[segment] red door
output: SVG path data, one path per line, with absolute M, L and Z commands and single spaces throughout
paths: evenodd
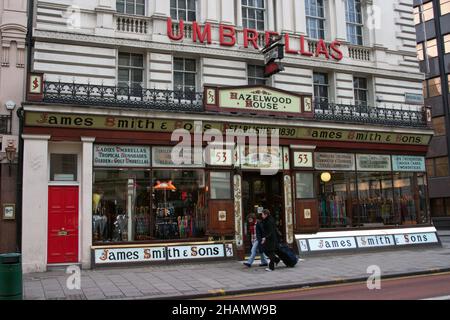
M 79 239 L 78 230 L 78 218 L 79 200 L 78 187 L 49 187 L 48 220 L 48 264 L 67 263 L 74 263 L 78 262 L 78 243 Z

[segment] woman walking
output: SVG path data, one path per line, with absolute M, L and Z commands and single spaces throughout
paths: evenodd
M 264 253 L 261 245 L 263 234 L 264 233 L 262 224 L 261 220 L 262 220 L 261 214 L 258 214 L 257 218 L 252 214 L 249 219 L 251 236 L 252 242 L 251 256 L 249 257 L 248 261 L 243 264 L 250 268 L 253 263 L 257 253 L 259 251 L 261 256 L 261 260 L 260 267 L 268 266 L 266 255 Z

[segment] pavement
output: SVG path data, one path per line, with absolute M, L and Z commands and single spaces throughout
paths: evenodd
M 66 283 L 69 276 L 64 270 L 55 270 L 44 273 L 25 274 L 23 278 L 24 284 L 24 300 L 106 300 L 137 299 L 190 299 L 224 295 L 307 287 L 367 280 L 369 276 L 366 269 L 374 264 L 380 267 L 383 278 L 450 271 L 450 231 L 439 232 L 443 247 L 426 247 L 420 248 L 347 254 L 302 257 L 295 268 L 287 268 L 281 265 L 272 273 L 258 266 L 257 260 L 251 269 L 243 266 L 241 261 L 205 262 L 199 263 L 110 268 L 81 271 L 81 290 L 68 290 Z

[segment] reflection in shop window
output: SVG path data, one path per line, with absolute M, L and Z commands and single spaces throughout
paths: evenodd
M 313 173 L 297 173 L 296 176 L 296 198 L 299 199 L 310 199 L 315 198 L 314 193 L 314 177 Z
M 389 173 L 359 173 L 358 176 L 359 213 L 359 221 L 364 225 L 380 224 L 381 225 L 398 224 L 400 220 L 398 213 L 393 211 L 393 194 L 392 175 Z
M 217 200 L 218 199 L 223 200 L 227 199 L 231 199 L 231 176 L 230 172 L 211 172 L 211 179 L 210 183 L 211 189 L 211 199 Z
M 357 201 L 356 189 L 355 185 L 356 177 L 354 173 L 333 172 L 331 181 L 326 183 L 320 180 L 319 201 L 319 207 L 320 223 L 322 228 L 331 228 L 352 226 L 354 222 L 353 215 L 355 212 Z M 320 173 L 316 176 L 320 179 Z
M 417 218 L 417 204 L 414 199 L 414 173 L 394 173 L 394 192 L 396 201 L 395 204 L 395 213 L 399 215 L 399 219 L 398 224 L 416 224 Z M 421 204 L 421 207 L 424 207 L 424 204 Z
M 50 181 L 77 181 L 77 154 L 51 154 L 50 159 Z
M 186 239 L 203 237 L 205 234 L 206 223 L 205 196 L 205 179 L 203 170 L 157 170 L 153 172 L 153 201 L 152 208 L 155 221 L 154 238 L 159 239 Z
M 116 242 L 129 242 L 147 240 L 151 240 L 154 223 L 151 213 L 151 196 L 150 171 L 105 170 L 101 169 L 94 170 L 93 185 L 93 243 Z

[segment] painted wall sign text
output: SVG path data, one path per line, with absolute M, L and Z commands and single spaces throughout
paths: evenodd
M 94 166 L 115 167 L 150 167 L 150 147 L 142 146 L 127 146 L 123 145 L 119 146 L 107 145 L 94 145 Z
M 398 144 L 403 145 L 428 145 L 432 135 L 420 134 L 386 133 L 362 131 L 357 131 L 342 129 L 337 130 L 318 128 L 295 127 L 271 125 L 206 121 L 202 123 L 204 131 L 211 129 L 217 129 L 223 132 L 230 130 L 246 132 L 250 130 L 256 131 L 278 129 L 281 138 L 332 141 L 367 143 Z M 194 120 L 172 120 L 145 118 L 117 117 L 113 116 L 89 115 L 80 115 L 42 112 L 25 112 L 25 122 L 26 126 L 38 127 L 67 128 L 127 131 L 171 133 L 176 129 L 181 128 L 192 132 L 194 129 Z

